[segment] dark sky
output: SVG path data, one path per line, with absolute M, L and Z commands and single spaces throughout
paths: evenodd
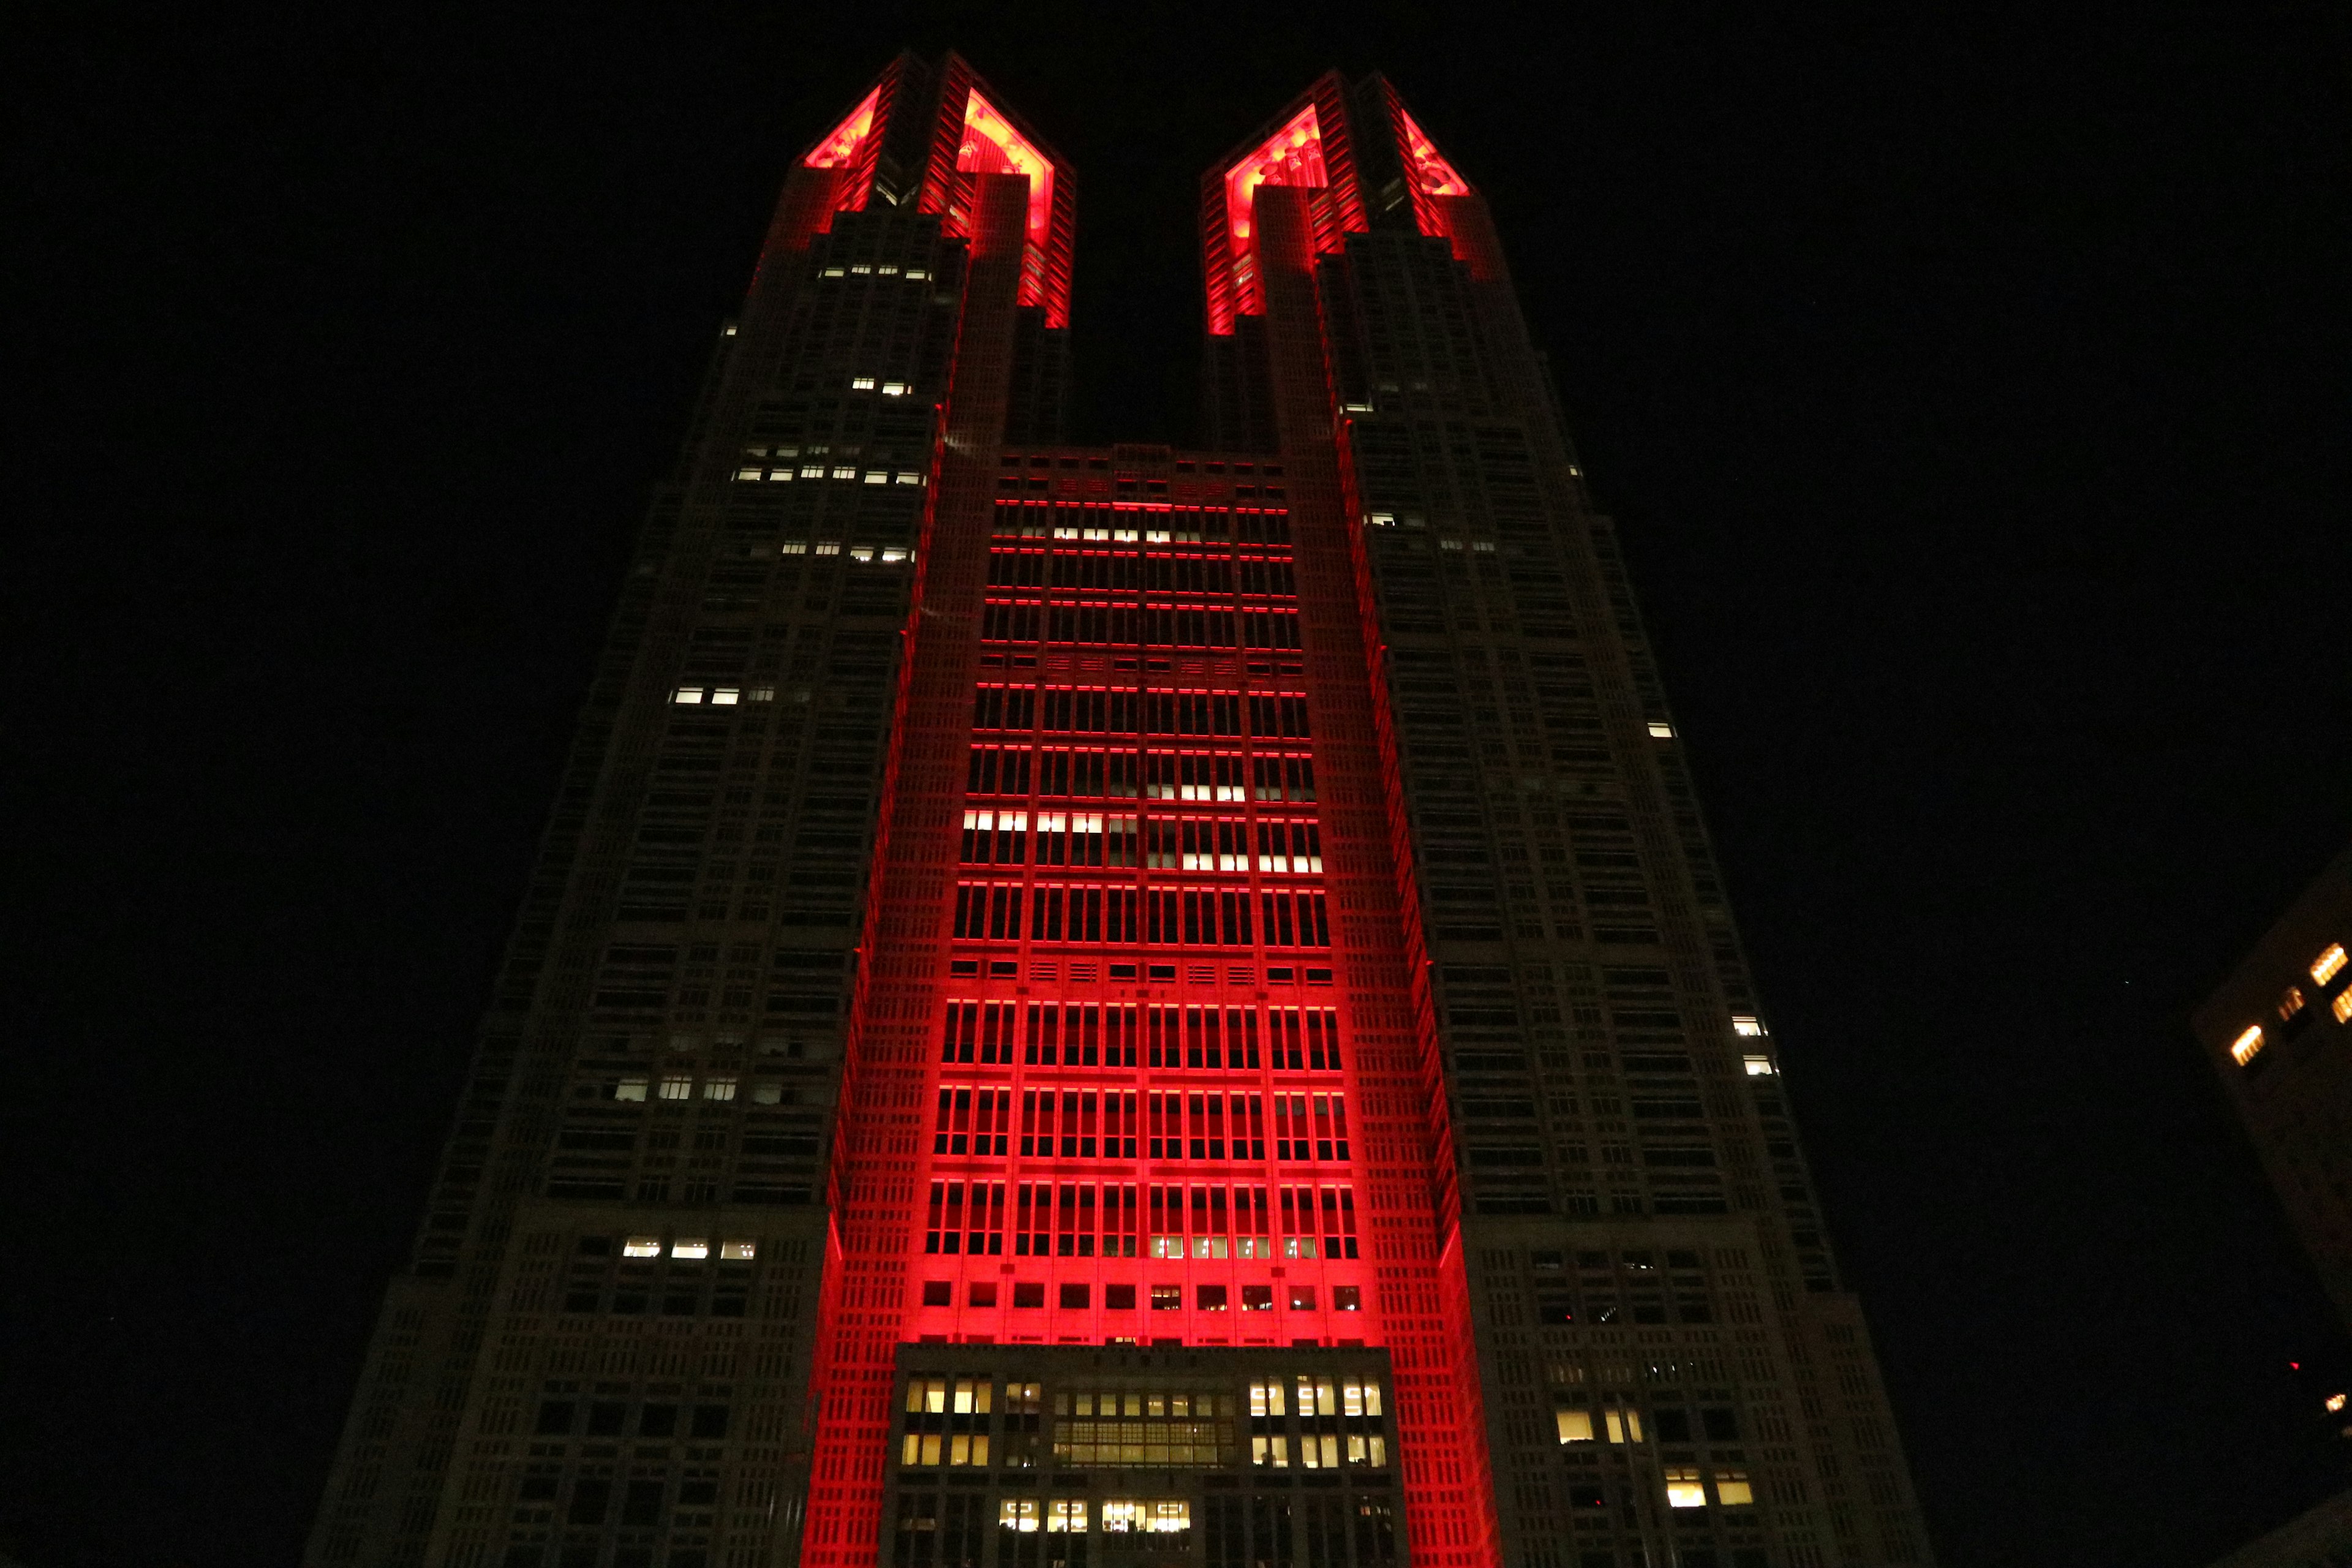
M 2347 1476 L 2294 1359 L 2352 1376 L 2347 1347 L 2184 1026 L 2184 1014 L 2352 830 L 2347 495 L 2352 493 L 2352 98 L 2343 12 L 2310 4 L 1675 6 L 1198 7 L 619 6 L 589 3 L 526 19 L 503 7 L 89 8 L 2 52 L 6 700 L 5 1260 L 0 1278 L 0 1546 L 37 1568 L 290 1564 L 309 1521 L 384 1278 L 404 1252 L 648 484 L 669 460 L 717 322 L 738 298 L 785 163 L 902 43 L 961 48 L 1080 170 L 1079 342 L 1090 437 L 1185 438 L 1198 337 L 1197 173 L 1327 66 L 1384 69 L 1495 210 L 1599 492 L 1621 521 L 1847 1266 L 1868 1307 L 1943 1563 L 2189 1568 L 2316 1500 Z

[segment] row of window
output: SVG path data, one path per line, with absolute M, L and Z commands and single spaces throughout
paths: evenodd
M 1348 1161 L 1350 1157 L 1345 1095 L 1336 1092 L 1274 1092 L 1271 1141 L 1267 1137 L 1266 1095 L 1252 1092 L 1027 1089 L 944 1087 L 939 1091 L 933 1152 L 938 1155 L 1076 1159 L 1226 1160 L 1265 1161 L 1270 1141 L 1280 1162 Z
M 982 744 L 971 748 L 966 784 L 970 795 L 1060 795 L 1130 799 L 1216 802 L 1312 802 L 1316 797 L 1312 755 L 1303 752 L 1213 752 Z
M 1304 818 L 1177 817 L 1114 813 L 974 809 L 964 812 L 960 862 L 968 865 L 1108 867 L 1299 875 L 1324 871 L 1318 822 Z
M 1184 1500 L 1103 1499 L 1097 1515 L 1101 1531 L 1108 1533 L 1180 1533 L 1192 1529 L 1191 1503 Z M 1083 1533 L 1089 1531 L 1090 1500 L 1082 1499 L 1005 1499 L 1000 1504 L 999 1529 L 1014 1532 Z
M 1264 1041 L 1265 1064 L 1277 1071 L 1338 1071 L 1342 1068 L 1339 1015 L 1336 1008 L 1273 1005 L 1223 1006 L 1184 1004 L 1023 1003 L 958 998 L 947 1003 L 940 1059 L 950 1064 L 1010 1065 L 1017 1059 L 1025 1065 L 1258 1070 Z M 1173 966 L 1152 966 L 1152 979 L 1163 978 L 1173 980 Z M 1113 978 L 1134 978 L 1133 965 L 1114 965 Z
M 1044 687 L 984 682 L 975 688 L 972 718 L 974 729 L 1242 737 L 1245 717 L 1248 734 L 1257 739 L 1307 738 L 1311 733 L 1305 694 L 1097 687 Z
M 958 885 L 950 934 L 958 940 L 1058 942 L 1195 946 L 1327 947 L 1330 945 L 1328 898 L 1323 891 L 1260 890 L 1254 898 L 1248 888 L 1150 888 L 1040 885 L 1031 889 L 1019 883 L 965 882 Z
M 1279 1296 L 1290 1311 L 1318 1312 L 1318 1286 L 1295 1283 L 1277 1288 L 1269 1284 L 1229 1286 L 1215 1284 L 1195 1286 L 1195 1311 L 1226 1311 L 1237 1299 L 1242 1311 L 1274 1311 Z M 967 1307 L 992 1310 L 1003 1302 L 999 1280 L 968 1281 Z M 1105 1310 L 1126 1311 L 1138 1310 L 1138 1287 L 1132 1284 L 1108 1284 L 1102 1289 Z M 1057 1306 L 1066 1310 L 1091 1310 L 1091 1285 L 1071 1281 L 1057 1286 Z M 1039 1282 L 1014 1282 L 1009 1303 L 1017 1310 L 1044 1310 L 1045 1286 Z M 1183 1287 L 1167 1283 L 1150 1287 L 1149 1306 L 1153 1310 L 1183 1310 Z M 953 1280 L 929 1280 L 920 1285 L 920 1304 L 926 1307 L 953 1307 Z M 1332 1286 L 1330 1310 L 1352 1313 L 1362 1310 L 1360 1286 Z
M 1353 1258 L 1360 1255 L 1352 1186 L 1343 1184 L 1235 1184 L 1003 1180 L 957 1177 L 930 1183 L 924 1251 L 940 1255 L 1003 1256 L 1009 1205 L 1014 1256 L 1079 1258 Z
M 2352 971 L 2347 971 L 2347 950 L 2340 943 L 2331 943 L 2312 961 L 2307 969 L 2316 999 L 2328 1002 L 2332 1016 L 2337 1023 L 2352 1022 Z M 2280 1036 L 2294 1032 L 2308 1022 L 2311 999 L 2299 983 L 2285 988 L 2274 1008 Z M 2251 1068 L 2271 1039 L 2263 1025 L 2250 1025 L 2229 1045 L 2230 1053 L 2240 1068 Z
M 894 470 L 880 468 L 861 470 L 856 465 L 824 462 L 785 463 L 768 466 L 747 464 L 735 470 L 734 479 L 740 482 L 761 481 L 783 482 L 826 479 L 861 481 L 868 485 L 884 485 L 893 482 Z M 920 487 L 926 483 L 926 476 L 919 471 L 896 470 L 894 479 L 898 485 Z
M 1162 543 L 1282 547 L 1291 542 L 1287 508 L 1241 504 L 1227 508 L 1158 505 L 1142 507 L 1124 499 L 1115 504 L 1097 501 L 1054 501 L 998 496 L 992 533 L 999 539 L 1048 539 L 1090 542 L 1121 542 Z M 1048 521 L 1055 516 L 1100 516 L 1106 511 L 1122 523 L 1096 522 L 1068 523 Z M 1141 527 L 1141 518 L 1153 517 L 1163 526 Z
M 987 570 L 987 587 L 1071 589 L 1106 593 L 1160 592 L 1221 597 L 1239 593 L 1251 597 L 1295 597 L 1295 576 L 1288 555 L 1243 554 L 1221 548 L 1198 552 L 1156 553 L 1141 551 L 1146 530 L 1056 529 L 1056 537 L 1081 545 L 1133 542 L 1138 550 L 1062 548 L 1055 546 L 992 546 Z
M 697 1099 L 698 1079 L 692 1075 L 681 1073 L 657 1076 L 625 1076 L 608 1082 L 605 1096 L 619 1102 L 646 1102 L 650 1099 L 669 1102 L 683 1102 Z M 734 1102 L 742 1088 L 740 1080 L 732 1075 L 714 1075 L 699 1079 L 699 1098 L 706 1102 Z M 774 1080 L 754 1080 L 744 1096 L 751 1104 L 774 1105 L 783 1102 L 784 1086 Z

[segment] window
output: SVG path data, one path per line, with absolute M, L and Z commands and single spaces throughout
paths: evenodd
M 1726 1507 L 1746 1506 L 1754 1503 L 1754 1494 L 1752 1485 L 1745 1470 L 1737 1468 L 1718 1468 L 1714 1473 L 1714 1482 L 1717 1503 Z
M 2338 1023 L 2352 1021 L 2352 989 L 2337 995 L 2331 1006 L 2332 1015 Z
M 1559 1441 L 1563 1444 L 1593 1442 L 1595 1434 L 1591 1412 L 1580 1409 L 1559 1409 L 1555 1412 Z
M 1316 1288 L 1311 1285 L 1293 1284 L 1288 1289 L 1288 1307 L 1294 1310 L 1312 1310 L 1317 1308 Z
M 1241 1287 L 1241 1303 L 1243 1311 L 1272 1310 L 1274 1305 L 1273 1291 L 1271 1285 L 1245 1285 Z
M 1744 1056 L 1743 1062 L 1747 1077 L 1774 1076 L 1776 1070 L 1769 1056 L 1759 1053 L 1750 1053 Z
M 926 1307 L 945 1307 L 952 1305 L 952 1280 L 930 1280 L 923 1282 L 921 1289 L 921 1304 Z
M 1060 1308 L 1066 1310 L 1082 1310 L 1089 1307 L 1090 1287 L 1084 1283 L 1064 1283 L 1059 1286 L 1058 1298 Z
M 1647 732 L 1652 739 L 1669 740 L 1675 738 L 1675 731 L 1668 721 L 1652 721 L 1647 723 Z
M 613 1097 L 615 1100 L 641 1102 L 646 1101 L 649 1081 L 643 1078 L 629 1078 L 619 1080 L 614 1089 Z
M 698 1260 L 708 1258 L 710 1251 L 709 1240 L 701 1238 L 681 1238 L 673 1242 L 669 1255 L 674 1258 Z
M 2248 1066 L 2259 1055 L 2264 1045 L 2263 1030 L 2258 1026 L 2249 1026 L 2228 1047 L 2232 1058 L 2242 1068 Z
M 1678 1510 L 1703 1508 L 1706 1504 L 1706 1495 L 1697 1468 L 1691 1467 L 1667 1467 L 1664 1473 L 1668 1507 Z
M 970 1286 L 968 1301 L 973 1308 L 995 1308 L 998 1300 L 997 1284 L 993 1281 L 972 1281 Z
M 1203 1284 L 1196 1287 L 1196 1309 L 1205 1312 L 1223 1312 L 1228 1310 L 1228 1289 L 1226 1286 Z
M 1044 1286 L 1042 1282 L 1033 1283 L 1024 1283 L 1016 1282 L 1013 1289 L 1013 1306 L 1016 1310 L 1026 1309 L 1042 1309 L 1044 1305 Z
M 1361 1308 L 1361 1288 L 1354 1286 L 1335 1286 L 1332 1289 L 1332 1310 L 1339 1311 L 1360 1311 Z
M 1048 1532 L 1064 1533 L 1086 1533 L 1088 1529 L 1088 1502 L 1083 1499 L 1056 1499 L 1050 1501 L 1046 1526 Z
M 1151 1287 L 1151 1310 L 1158 1311 L 1172 1311 L 1181 1310 L 1182 1291 L 1180 1284 L 1156 1284 Z
M 2291 1020 L 2303 1010 L 2305 1005 L 2305 998 L 2300 986 L 2290 986 L 2282 994 L 2276 1005 L 2277 1015 L 2282 1021 Z
M 1603 1412 L 1608 1442 L 1613 1445 L 1630 1443 L 1638 1444 L 1643 1440 L 1638 1411 L 1610 1408 Z
M 716 1101 L 731 1101 L 736 1098 L 737 1081 L 733 1077 L 721 1077 L 706 1079 L 703 1086 L 703 1095 L 706 1100 Z
M 1110 1284 L 1106 1286 L 1105 1309 L 1110 1310 L 1133 1310 L 1136 1306 L 1136 1287 L 1132 1284 Z
M 684 1076 L 667 1076 L 661 1079 L 659 1087 L 659 1098 L 664 1100 L 684 1100 L 691 1098 L 692 1078 Z
M 623 1255 L 627 1258 L 655 1258 L 659 1256 L 662 1249 L 660 1237 L 653 1236 L 632 1236 L 624 1243 Z
M 2315 959 L 2309 969 L 2315 984 L 2325 985 L 2345 968 L 2347 959 L 2346 949 L 2341 943 L 2332 944 Z
M 1039 1524 L 1040 1506 L 1035 1499 L 1004 1499 L 1000 1505 L 1000 1529 L 1024 1533 L 1036 1532 Z
M 1761 1037 L 1768 1033 L 1758 1017 L 1750 1015 L 1734 1015 L 1732 1020 L 1736 1035 L 1742 1037 Z

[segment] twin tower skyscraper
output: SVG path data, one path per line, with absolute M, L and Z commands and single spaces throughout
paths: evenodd
M 1076 190 L 1072 168 L 961 60 L 902 58 L 793 165 L 739 320 L 725 328 L 675 477 L 659 490 L 630 570 L 413 1259 L 391 1286 L 307 1561 L 446 1568 L 1807 1568 L 1930 1561 L 1859 1309 L 1837 1277 L 1676 738 L 1608 520 L 1593 511 L 1481 199 L 1384 79 L 1320 79 L 1202 180 L 1209 444 L 1079 447 L 1062 439 Z

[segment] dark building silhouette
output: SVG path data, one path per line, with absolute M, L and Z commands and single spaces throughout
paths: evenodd
M 2255 949 L 2197 1012 L 2192 1023 L 2334 1304 L 2352 1330 L 2352 850 L 2337 857 L 2264 935 Z
M 1592 510 L 1482 204 L 1382 79 L 1323 79 L 1203 179 L 1210 447 L 1078 447 L 1062 440 L 1075 174 L 962 61 L 903 58 L 793 169 L 739 322 L 726 329 L 679 467 L 646 524 L 414 1262 L 393 1285 L 310 1550 L 310 1562 L 470 1568 L 740 1568 L 792 1563 L 1801 1568 L 1929 1560 L 1857 1303 L 1839 1280 L 1611 525 Z

